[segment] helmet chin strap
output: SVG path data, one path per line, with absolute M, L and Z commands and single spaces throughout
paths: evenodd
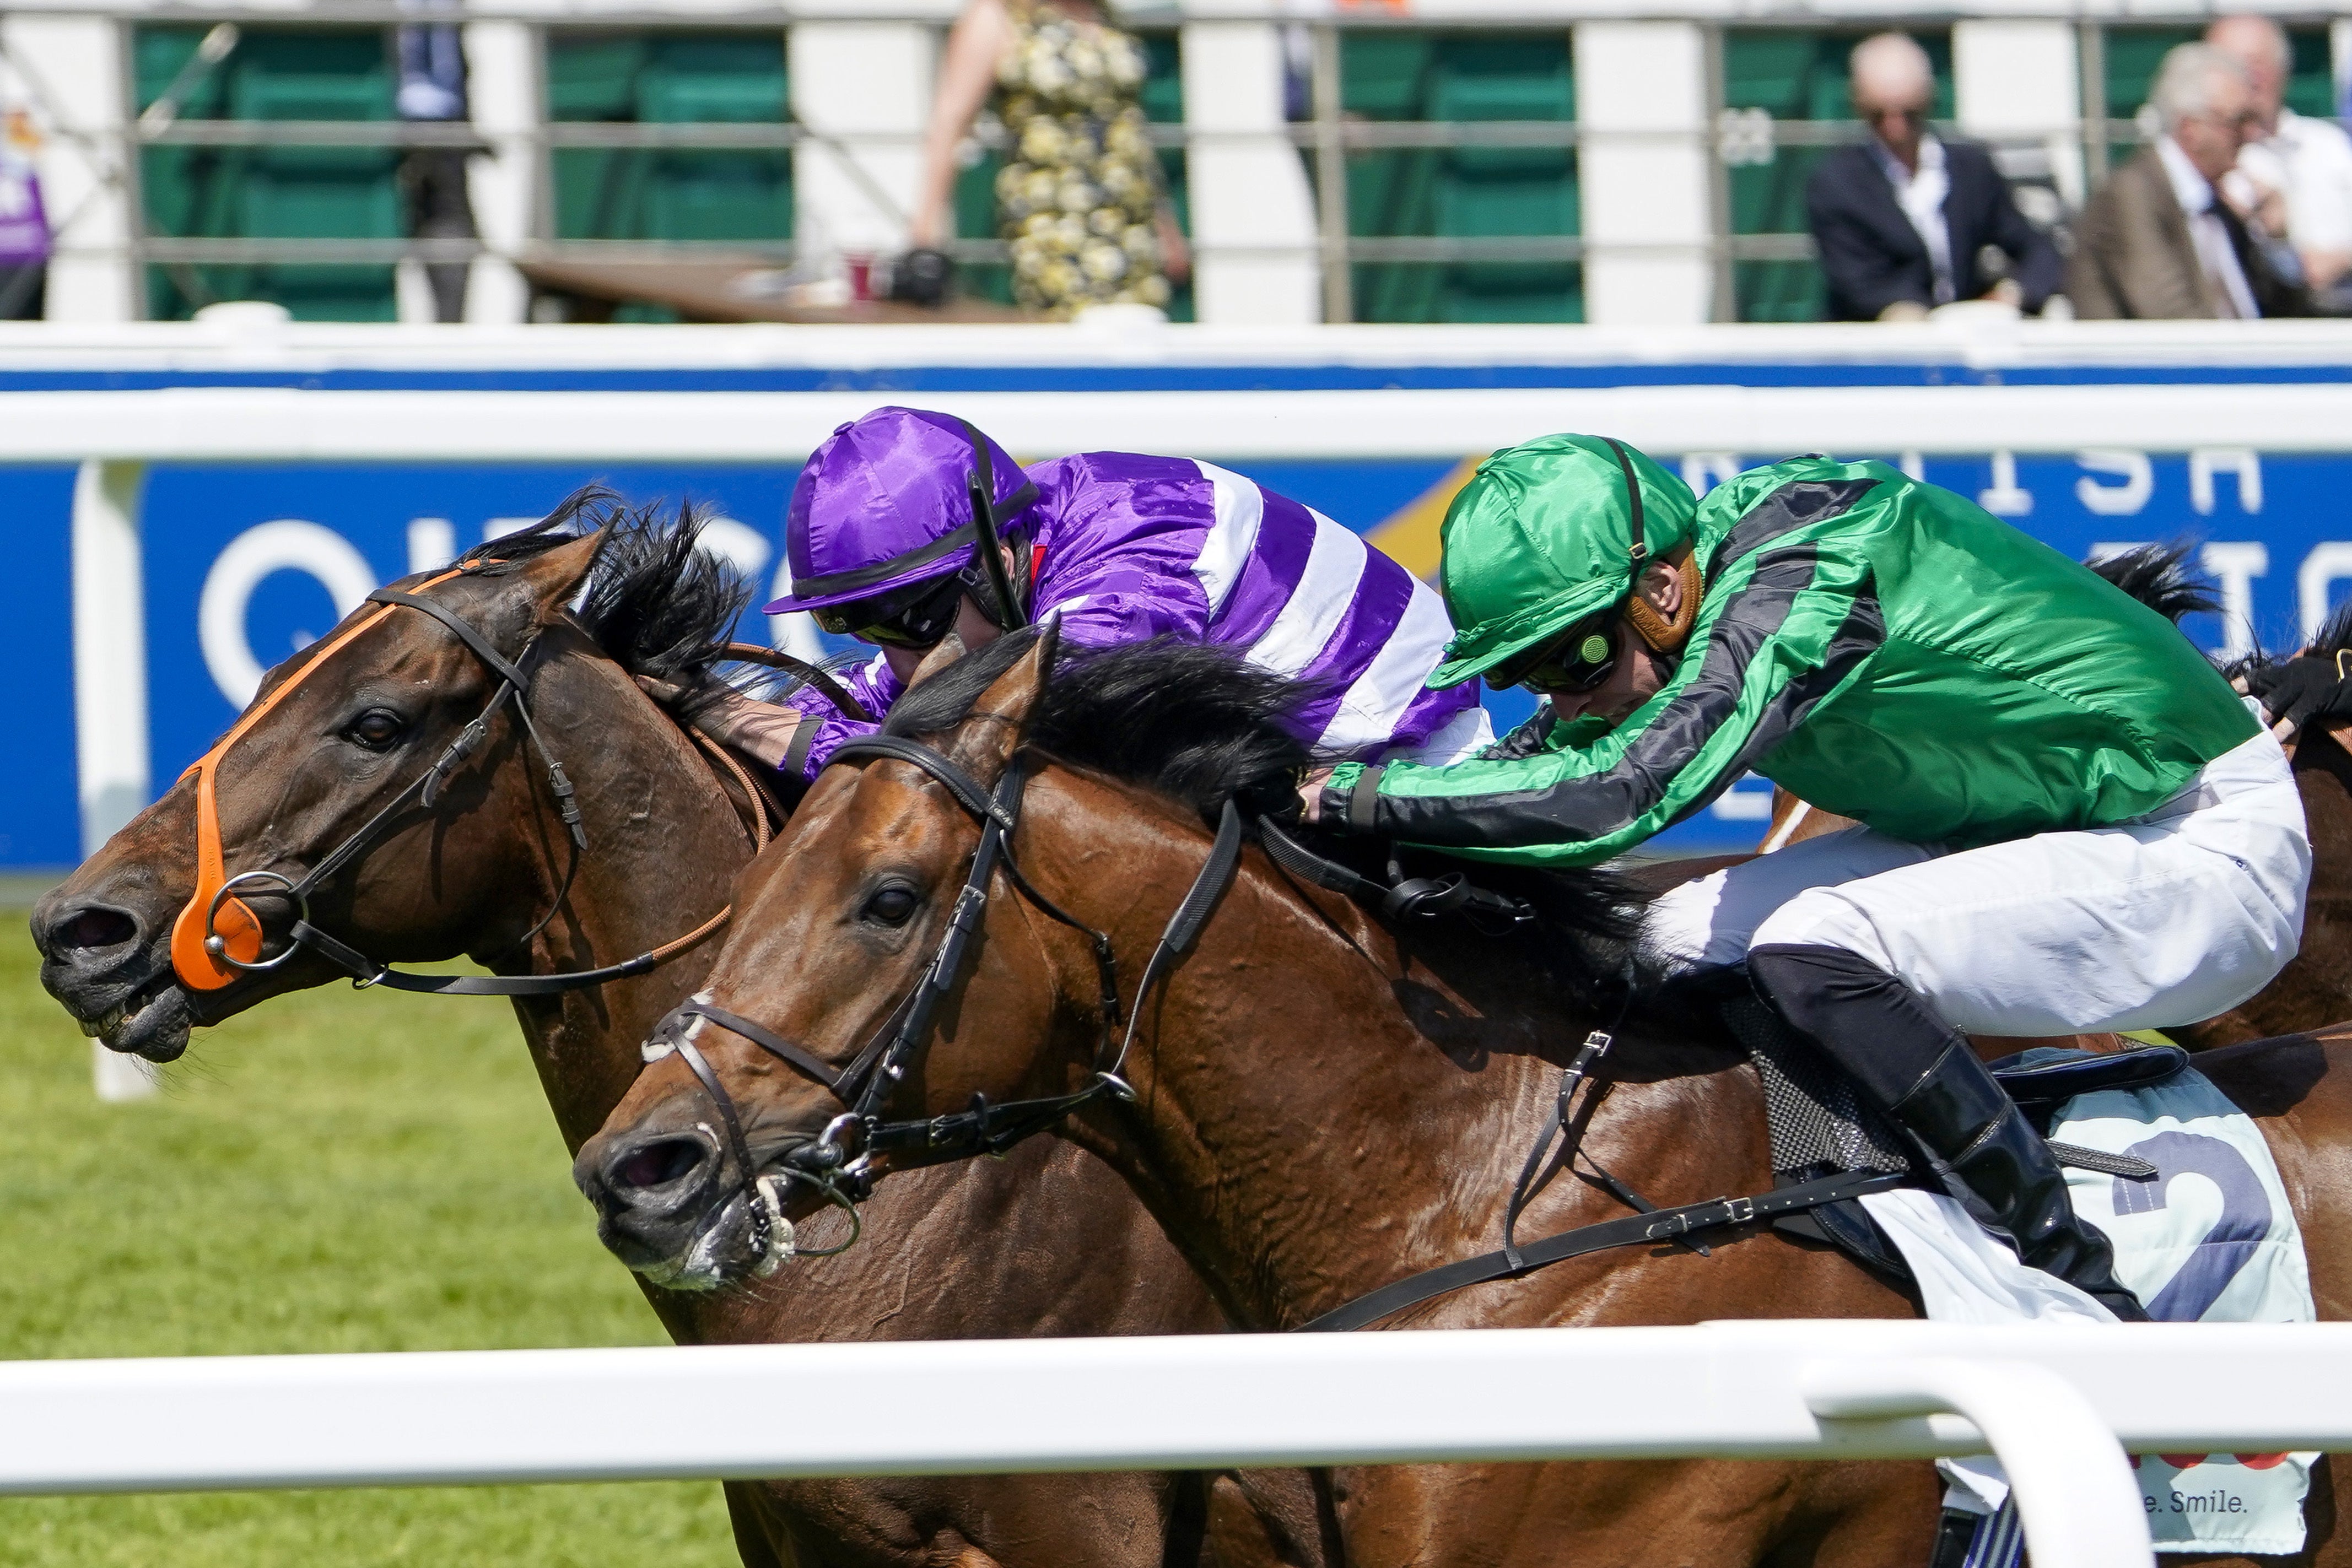
M 1669 656 L 1680 652 L 1696 621 L 1703 581 L 1687 540 L 1654 563 L 1648 550 L 1643 494 L 1625 447 L 1613 438 L 1602 437 L 1619 464 L 1625 486 L 1633 539 L 1629 554 L 1624 617 L 1648 649 Z M 1676 574 L 1682 591 L 1674 616 L 1664 616 L 1641 595 L 1641 580 L 1647 566 L 1662 564 Z
M 1012 632 L 1028 625 L 1028 620 L 1004 562 L 1000 532 L 1000 506 L 993 498 L 994 485 L 989 446 L 969 421 L 961 423 L 974 452 L 974 465 L 967 487 L 975 535 L 974 554 L 992 601 L 981 606 L 1003 631 Z M 1024 485 L 1022 491 L 1003 506 L 1006 516 L 1034 497 L 1034 485 Z

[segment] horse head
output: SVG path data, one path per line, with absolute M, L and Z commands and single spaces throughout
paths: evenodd
M 167 1061 L 185 1050 L 193 1025 L 216 1022 L 268 998 L 347 973 L 289 939 L 298 916 L 374 961 L 510 956 L 558 902 L 583 852 L 564 816 L 562 761 L 593 775 L 598 755 L 578 738 L 610 725 L 614 698 L 667 725 L 567 610 L 614 535 L 611 524 L 575 535 L 566 527 L 605 497 L 583 493 L 535 529 L 487 545 L 445 571 L 404 578 L 269 674 L 251 705 L 208 754 L 39 904 L 31 921 L 46 988 L 92 1033 L 112 1048 Z M 594 667 L 588 682 L 551 680 L 551 670 Z
M 939 779 L 906 761 L 877 757 L 825 770 L 777 843 L 741 874 L 733 931 L 718 962 L 729 974 L 687 1004 L 760 1019 L 803 1055 L 799 1073 L 698 1013 L 674 1017 L 645 1049 L 651 1064 L 575 1164 L 575 1177 L 600 1210 L 602 1236 L 626 1262 L 673 1288 L 719 1288 L 766 1269 L 789 1225 L 827 1202 L 829 1178 L 804 1162 L 860 1092 L 840 1079 L 869 1043 L 900 1026 L 900 1001 L 919 985 L 956 915 L 982 830 Z M 908 1058 L 886 1097 L 895 1113 L 967 1104 L 977 1092 L 999 1099 L 1054 1074 L 1052 1043 L 1068 1032 L 1055 1006 L 1057 974 L 1073 960 L 1064 938 L 1005 918 L 992 908 L 970 967 L 935 1017 L 942 1049 Z M 889 732 L 920 736 L 976 789 L 995 792 L 1024 740 L 1051 666 L 1051 633 L 1006 637 L 968 661 L 952 637 L 928 659 L 891 716 Z M 727 1075 L 727 1110 L 720 1113 L 688 1063 Z M 891 1165 L 877 1155 L 856 1173 L 866 1186 Z

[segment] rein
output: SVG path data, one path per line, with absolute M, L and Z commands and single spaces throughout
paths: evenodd
M 537 634 L 515 662 L 504 657 L 479 629 L 424 591 L 491 562 L 457 568 L 429 579 L 415 592 L 381 588 L 367 597 L 381 607 L 339 635 L 244 716 L 182 777 L 197 779 L 197 888 L 173 925 L 173 967 L 182 983 L 200 991 L 219 990 L 247 974 L 276 970 L 307 949 L 350 977 L 359 989 L 376 986 L 430 995 L 526 997 L 559 994 L 645 974 L 721 928 L 731 915 L 731 904 L 687 934 L 620 963 L 581 971 L 511 977 L 425 975 L 394 969 L 317 927 L 310 919 L 309 896 L 320 884 L 362 855 L 412 801 L 429 810 L 450 776 L 486 741 L 492 719 L 510 703 L 529 741 L 548 766 L 549 786 L 573 846 L 561 884 L 547 911 L 520 939 L 528 943 L 548 925 L 567 898 L 590 845 L 575 789 L 539 729 L 527 694 L 540 643 Z M 268 869 L 227 875 L 223 861 L 215 775 L 230 748 L 336 653 L 404 607 L 436 619 L 499 680 L 493 696 L 428 768 L 298 880 Z M 262 922 L 236 890 L 290 900 L 297 911 L 281 952 L 264 958 Z M 730 643 L 725 656 L 787 669 L 834 695 L 835 682 L 799 661 Z M 759 845 L 768 841 L 766 809 L 746 775 L 729 760 L 746 789 Z
M 1121 1009 L 1113 940 L 1060 908 L 1031 884 L 1012 855 L 1028 775 L 1016 759 L 991 792 L 936 748 L 903 737 L 874 735 L 845 742 L 827 765 L 870 757 L 908 763 L 936 781 L 982 828 L 969 874 L 950 913 L 947 928 L 919 981 L 871 1040 L 843 1067 L 742 1016 L 701 998 L 683 1002 L 658 1026 L 644 1049 L 648 1062 L 676 1051 L 715 1104 L 743 1185 L 759 1191 L 773 1224 L 782 1218 L 770 1183 L 754 1161 L 731 1095 L 690 1036 L 698 1018 L 744 1039 L 832 1094 L 845 1108 L 819 1138 L 787 1151 L 779 1175 L 806 1183 L 844 1207 L 871 1194 L 878 1155 L 897 1171 L 1003 1152 L 1099 1098 L 1133 1099 L 1133 1091 L 1119 1075 L 1149 997 L 1192 946 L 1235 877 L 1244 840 L 1241 812 L 1228 800 L 1205 863 L 1171 918 L 1143 970 L 1132 1010 Z M 999 870 L 1024 902 L 1088 939 L 1099 986 L 1099 1032 L 1090 1080 L 1066 1094 L 995 1103 L 976 1092 L 968 1110 L 920 1120 L 884 1121 L 881 1107 L 929 1039 L 937 1010 L 963 976 Z M 841 1141 L 854 1132 L 857 1145 L 854 1158 Z

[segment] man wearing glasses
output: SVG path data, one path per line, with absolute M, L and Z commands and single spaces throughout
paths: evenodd
M 952 631 L 971 650 L 1011 628 L 1054 615 L 1065 644 L 1100 645 L 1171 635 L 1234 646 L 1255 664 L 1310 684 L 1315 691 L 1292 717 L 1303 737 L 1325 756 L 1445 760 L 1472 754 L 1494 738 L 1473 687 L 1437 691 L 1423 685 L 1453 630 L 1437 594 L 1345 528 L 1234 473 L 1189 459 L 1087 453 L 1022 468 L 972 425 L 948 414 L 886 406 L 840 427 L 811 455 L 789 502 L 784 533 L 793 590 L 766 612 L 809 612 L 827 632 L 856 637 L 880 652 L 846 684 L 871 714 L 887 713 L 928 653 Z M 800 692 L 790 713 L 738 699 L 704 722 L 782 768 L 813 778 L 844 739 L 876 727 L 845 718 L 815 693 Z
M 2301 803 L 2279 743 L 2172 626 L 2086 570 L 1955 496 L 1881 465 L 1803 456 L 1739 475 L 1698 501 L 1648 456 L 1608 438 L 1559 434 L 1490 457 L 1454 504 L 1444 527 L 1444 589 L 1459 631 L 1432 682 L 1533 685 L 1549 706 L 1488 756 L 1444 767 L 1348 764 L 1307 781 L 1307 811 L 1324 825 L 1504 862 L 1580 867 L 1610 859 L 1700 810 L 1750 768 L 1864 825 L 1784 849 L 1674 890 L 1651 907 L 1644 939 L 1664 961 L 1742 967 L 1759 998 L 1835 1061 L 1912 1137 L 1963 1206 L 2013 1240 L 2022 1261 L 2070 1280 L 2126 1318 L 2144 1315 L 2113 1272 L 2105 1239 L 2075 1219 L 2057 1163 L 1976 1058 L 1961 1032 L 2019 1037 L 2158 1027 L 2212 1017 L 2255 993 L 2296 950 L 2310 857 Z M 2346 695 L 2331 670 L 2308 682 L 2258 681 L 2273 705 L 2299 713 Z
M 2310 314 L 2310 303 L 2294 255 L 2224 200 L 2219 183 L 2236 167 L 2242 149 L 2263 131 L 2248 78 L 2237 60 L 2207 44 L 2182 44 L 2166 54 L 2149 93 L 2162 134 L 2102 186 L 2081 214 L 2066 287 L 2079 317 L 2086 319 L 2249 319 Z
M 2049 236 L 2025 219 L 1985 148 L 1940 138 L 1927 127 L 1936 87 L 1930 59 L 1916 40 L 1891 31 L 1864 39 L 1851 56 L 1851 92 L 1856 116 L 1872 130 L 1869 139 L 1827 154 L 1807 182 L 1807 207 L 1828 288 L 1828 315 L 1832 319 L 1901 321 L 1920 319 L 1936 305 L 1991 297 L 2036 313 L 2059 286 L 2063 267 Z

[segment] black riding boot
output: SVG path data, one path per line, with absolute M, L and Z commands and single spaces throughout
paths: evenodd
M 2137 1297 L 2113 1277 L 2113 1253 L 2105 1237 L 2075 1216 L 2057 1159 L 1959 1034 L 1938 1018 L 1904 981 L 1839 947 L 1790 945 L 1757 947 L 1748 953 L 1748 975 L 1757 992 L 1791 1027 L 1819 1046 L 1921 1149 L 1948 1191 L 1984 1222 L 2010 1235 L 2022 1261 L 2067 1281 L 2100 1301 L 2123 1321 L 2147 1321 Z

